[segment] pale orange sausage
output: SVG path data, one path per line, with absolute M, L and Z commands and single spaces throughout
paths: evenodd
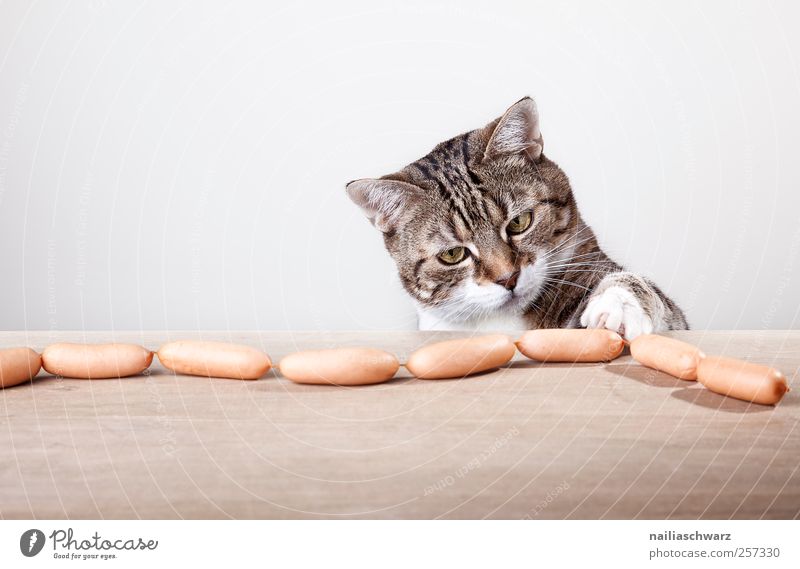
M 12 348 L 0 350 L 0 388 L 5 388 L 20 384 L 28 381 L 35 377 L 41 368 L 41 358 L 39 354 L 30 348 Z
M 268 354 L 249 346 L 222 342 L 185 340 L 166 343 L 156 352 L 162 365 L 178 374 L 235 379 L 254 380 L 264 375 L 273 366 Z
M 505 335 L 489 335 L 483 336 L 445 341 L 429 345 L 419 349 L 411 354 L 405 366 L 415 377 L 422 379 L 440 379 L 459 378 L 484 371 L 500 367 L 512 359 L 516 351 L 512 339 Z
M 669 374 L 677 378 L 687 380 L 696 380 L 698 363 L 706 355 L 696 347 L 673 338 L 651 334 L 646 334 L 638 337 L 631 342 L 630 347 L 632 357 L 640 363 L 646 366 Z
M 543 362 L 602 362 L 612 360 L 620 355 L 624 348 L 624 343 L 622 337 L 613 331 L 602 329 L 540 329 L 526 331 L 516 343 L 520 352 L 531 359 Z
M 84 379 L 97 379 L 118 378 L 140 374 L 151 365 L 153 356 L 152 352 L 141 346 L 133 344 L 89 344 L 59 343 L 48 346 L 42 353 L 42 365 L 46 371 L 52 374 L 69 378 Z
M 372 348 L 340 348 L 338 349 L 312 350 L 293 353 L 282 359 L 279 365 L 282 375 L 297 383 L 312 384 L 324 384 L 349 386 L 375 384 L 387 381 L 393 377 L 399 368 L 399 361 L 392 353 Z
M 780 401 L 789 388 L 786 378 L 780 371 L 770 367 L 731 358 L 717 357 L 704 357 L 698 365 L 698 381 L 710 390 L 720 394 L 751 402 L 767 405 L 774 405 Z

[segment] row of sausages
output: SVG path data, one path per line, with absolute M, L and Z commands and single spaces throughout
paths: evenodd
M 439 342 L 423 347 L 412 353 L 403 365 L 416 377 L 422 379 L 460 378 L 501 367 L 513 358 L 517 350 L 530 359 L 543 362 L 563 362 L 578 363 L 611 361 L 622 353 L 626 342 L 617 334 L 603 329 L 546 329 L 526 331 L 515 343 L 508 335 L 498 334 Z M 631 354 L 639 363 L 685 380 L 698 380 L 711 391 L 745 400 L 768 405 L 777 403 L 789 389 L 786 378 L 776 369 L 730 358 L 708 357 L 692 345 L 664 336 L 644 335 L 631 342 Z M 151 365 L 154 353 L 141 346 L 132 344 L 112 344 L 94 345 L 61 343 L 49 346 L 40 354 L 28 348 L 0 349 L 0 387 L 7 387 L 28 381 L 37 375 L 41 367 L 53 375 L 86 379 L 117 378 L 141 374 Z M 345 385 L 350 386 L 386 382 L 395 375 L 401 364 L 394 354 L 376 348 L 338 348 L 297 352 L 284 357 L 278 365 L 282 375 L 297 383 Z M 274 366 L 268 355 L 252 347 L 228 343 L 204 341 L 177 341 L 165 344 L 155 353 L 163 366 L 179 374 L 250 380 L 262 377 Z

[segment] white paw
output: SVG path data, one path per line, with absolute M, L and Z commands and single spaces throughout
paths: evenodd
M 620 333 L 626 340 L 630 341 L 642 334 L 648 334 L 653 332 L 653 323 L 636 298 L 629 290 L 618 286 L 612 286 L 599 295 L 590 300 L 580 319 L 581 326 L 588 328 L 604 328 Z

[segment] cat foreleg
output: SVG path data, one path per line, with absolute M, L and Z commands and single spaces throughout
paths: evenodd
M 645 278 L 630 272 L 616 272 L 608 275 L 601 280 L 593 291 L 580 318 L 580 323 L 583 327 L 594 328 L 604 328 L 618 332 L 629 341 L 642 334 L 656 333 L 671 330 L 688 328 L 683 314 L 678 307 L 652 283 Z

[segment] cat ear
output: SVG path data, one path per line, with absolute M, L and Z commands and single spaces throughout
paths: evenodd
M 373 225 L 382 232 L 387 232 L 393 229 L 402 215 L 408 208 L 409 202 L 420 193 L 421 189 L 412 184 L 396 180 L 382 179 L 359 179 L 348 183 L 346 187 L 347 194 L 354 203 L 359 206 Z
M 536 105 L 533 99 L 529 97 L 525 97 L 509 108 L 497 123 L 490 137 L 484 156 L 484 160 L 490 160 L 499 156 L 523 153 L 533 161 L 538 161 L 543 151 L 543 141 L 539 126 L 539 117 Z

